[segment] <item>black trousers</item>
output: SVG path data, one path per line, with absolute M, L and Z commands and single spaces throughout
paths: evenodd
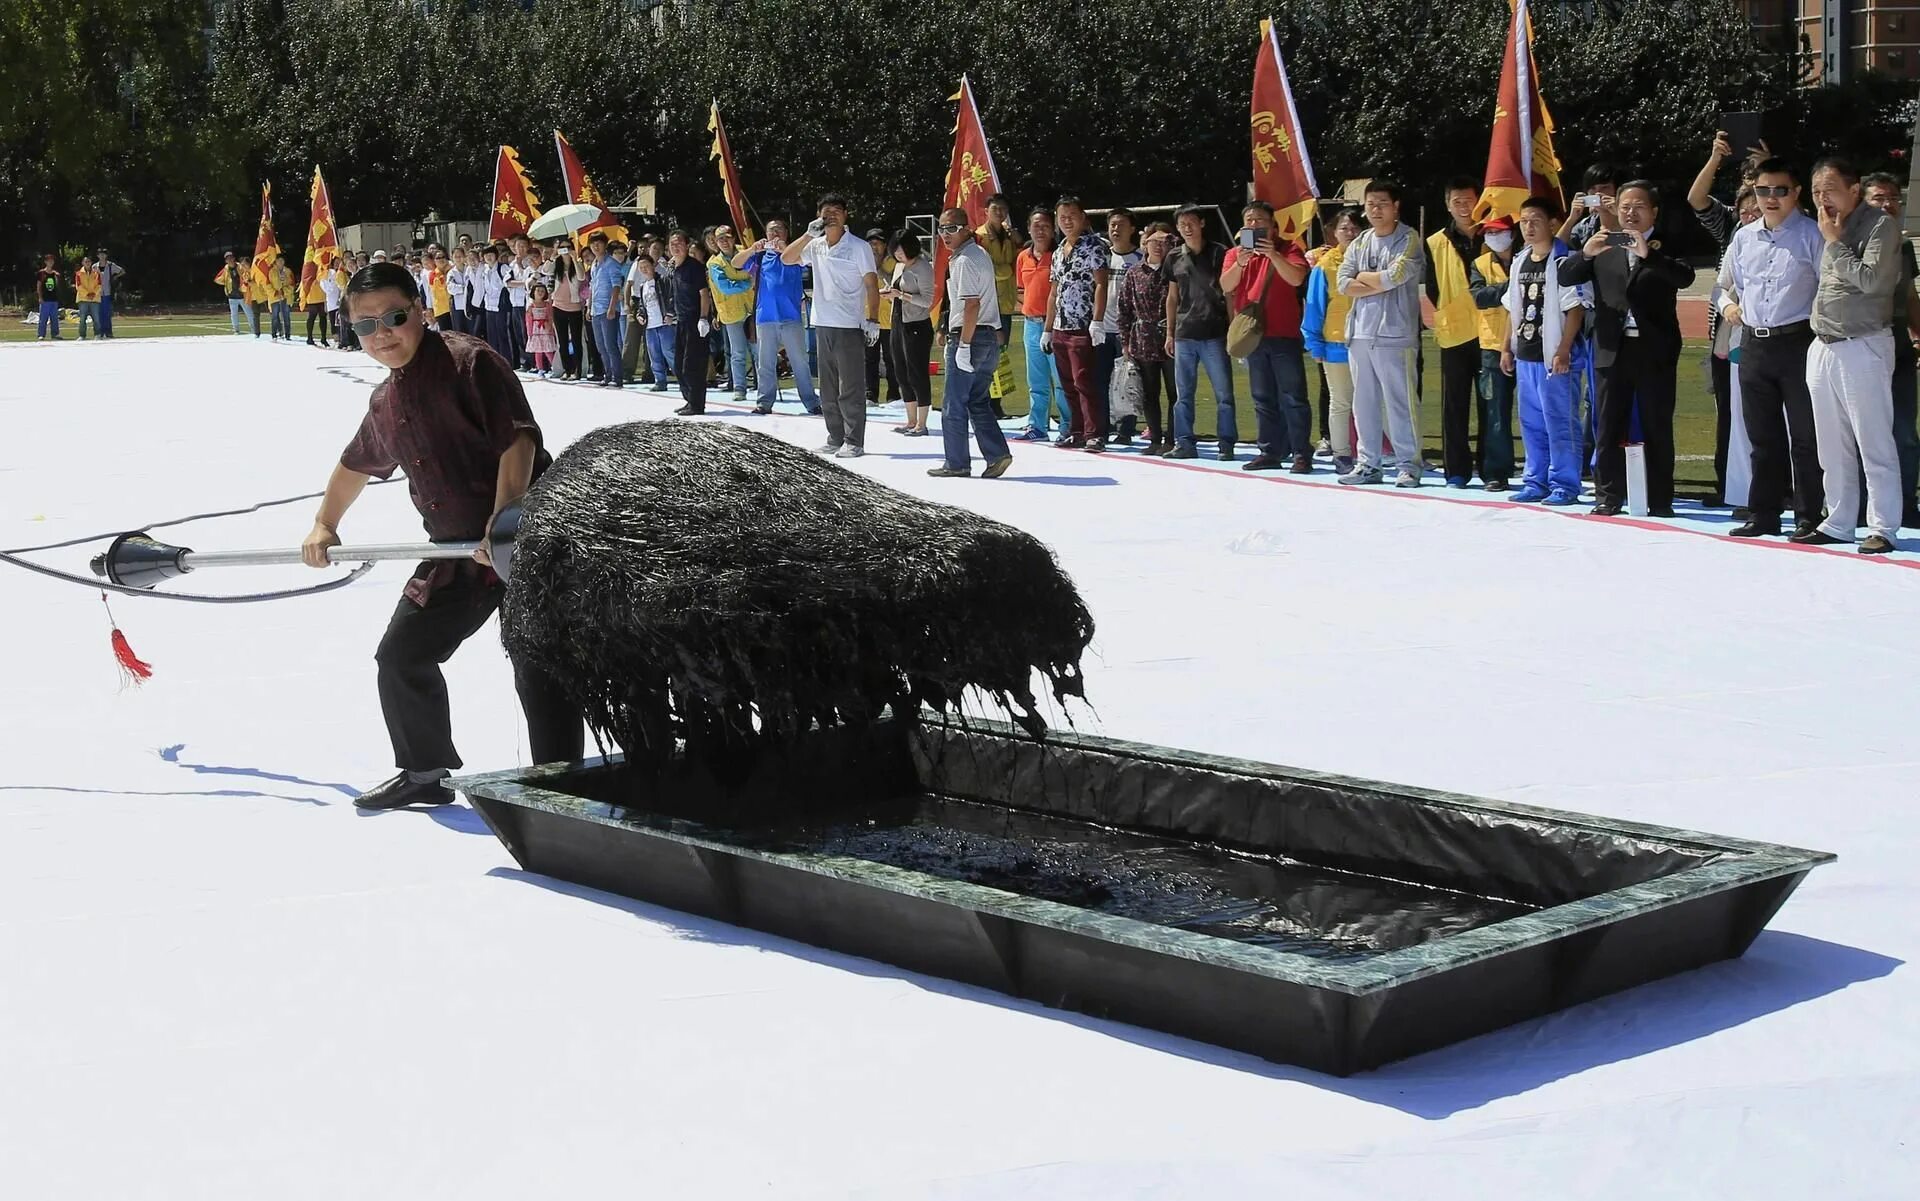
M 901 321 L 897 316 L 884 341 L 888 352 L 888 365 L 894 393 L 908 404 L 931 406 L 930 360 L 933 332 L 931 320 Z
M 1476 386 L 1482 363 L 1480 345 L 1476 338 L 1458 346 L 1441 348 L 1442 398 L 1442 448 L 1444 475 L 1449 479 L 1459 478 L 1472 479 L 1480 456 L 1475 453 L 1470 437 L 1470 424 L 1478 399 Z M 1480 437 L 1485 438 L 1487 433 L 1483 424 Z
M 699 334 L 697 320 L 683 319 L 675 324 L 676 350 L 675 372 L 678 377 L 684 404 L 697 413 L 704 413 L 708 383 L 708 363 L 709 339 Z
M 867 401 L 870 406 L 880 404 L 880 367 L 883 353 L 889 344 L 891 330 L 882 330 L 880 340 L 872 345 L 866 346 L 864 353 L 866 392 Z M 899 398 L 898 384 L 894 383 L 889 389 L 890 394 L 889 399 Z
M 554 308 L 554 315 L 561 365 L 563 374 L 576 376 L 580 375 L 581 344 L 583 340 L 583 316 L 580 310 L 570 311 Z
M 327 344 L 329 333 L 329 325 L 328 316 L 323 305 L 308 305 L 306 309 L 306 341 L 311 344 L 314 340 L 315 322 L 319 323 L 321 344 Z
M 1673 430 L 1678 358 L 1655 354 L 1643 349 L 1639 338 L 1625 338 L 1612 365 L 1596 369 L 1595 435 L 1597 454 L 1595 473 L 1596 492 L 1601 502 L 1624 506 L 1628 502 L 1625 447 L 1636 406 L 1639 412 L 1646 469 L 1649 508 L 1657 512 L 1672 508 L 1675 458 Z
M 1731 398 L 1732 363 L 1709 352 L 1708 361 L 1716 408 L 1716 439 L 1714 461 L 1717 500 L 1723 503 L 1726 490 L 1727 466 L 1732 415 Z
M 1824 492 L 1810 397 L 1805 374 L 1806 358 L 1813 334 L 1807 330 L 1794 335 L 1744 339 L 1739 366 L 1743 414 L 1752 447 L 1752 477 L 1748 508 L 1758 521 L 1778 519 L 1791 496 L 1797 524 L 1816 524 L 1823 519 Z
M 1176 398 L 1175 364 L 1171 358 L 1157 362 L 1138 363 L 1142 387 L 1141 404 L 1150 442 L 1170 441 L 1170 434 L 1162 418 L 1162 396 L 1164 392 L 1166 407 L 1166 417 L 1170 421 Z
M 376 650 L 378 690 L 398 769 L 416 771 L 460 768 L 463 763 L 452 743 L 447 687 L 441 668 L 465 640 L 484 626 L 500 604 L 505 586 L 476 563 L 460 563 L 454 579 L 433 591 L 424 607 L 402 597 Z M 584 721 L 551 677 L 515 666 L 515 684 L 528 725 L 530 753 L 534 763 L 571 762 L 584 756 Z M 417 580 L 433 570 L 434 564 L 424 562 L 414 575 Z

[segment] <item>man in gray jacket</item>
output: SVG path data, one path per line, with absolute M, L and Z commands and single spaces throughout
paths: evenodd
M 1425 270 L 1423 245 L 1416 232 L 1399 222 L 1401 188 L 1394 182 L 1376 179 L 1368 183 L 1364 197 L 1366 217 L 1371 228 L 1352 243 L 1341 263 L 1336 287 L 1353 300 L 1347 323 L 1347 341 L 1353 380 L 1354 415 L 1358 436 L 1355 468 L 1337 480 L 1343 484 L 1374 484 L 1382 481 L 1382 431 L 1391 442 L 1396 487 L 1420 487 L 1422 468 L 1414 409 L 1416 358 L 1421 328 L 1420 290 Z

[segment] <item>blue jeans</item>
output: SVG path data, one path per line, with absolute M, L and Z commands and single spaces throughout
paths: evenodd
M 798 321 L 758 323 L 758 385 L 760 406 L 770 407 L 778 397 L 778 355 L 783 349 L 787 355 L 801 403 L 809 414 L 819 414 L 821 409 L 814 386 L 810 360 L 810 332 Z
M 1519 417 L 1526 454 L 1524 484 L 1527 488 L 1548 492 L 1560 491 L 1572 496 L 1579 495 L 1583 454 L 1583 433 L 1575 405 L 1575 373 L 1550 375 L 1545 363 L 1520 360 L 1515 361 Z
M 656 388 L 664 389 L 670 379 L 678 381 L 674 371 L 675 349 L 675 328 L 671 325 L 663 325 L 645 330 L 645 340 L 648 358 L 652 369 Z
M 737 323 L 718 323 L 725 334 L 729 356 L 731 381 L 736 400 L 746 399 L 748 368 L 754 350 L 747 336 L 747 326 L 744 320 Z
M 98 319 L 99 336 L 105 338 L 113 336 L 112 330 L 113 299 L 111 294 L 103 293 L 99 300 Z
M 1299 454 L 1312 455 L 1314 447 L 1311 435 L 1312 410 L 1309 405 L 1301 339 L 1267 335 L 1247 358 L 1250 388 L 1257 421 L 1257 440 L 1262 456 L 1283 460 Z
M 98 334 L 98 301 L 78 301 L 78 335 L 81 340 L 86 340 L 90 321 Z
M 1500 352 L 1482 348 L 1481 372 L 1477 383 L 1480 404 L 1481 454 L 1482 480 L 1506 482 L 1513 472 L 1512 437 L 1511 433 L 1516 382 L 1500 369 Z
M 989 464 L 1009 454 L 1007 440 L 993 414 L 990 388 L 1001 351 L 998 330 L 978 326 L 970 346 L 973 370 L 961 371 L 956 365 L 959 337 L 950 335 L 946 352 L 941 425 L 946 467 L 962 471 L 970 468 L 968 441 L 969 424 L 985 459 Z
M 624 326 L 624 317 L 615 311 L 592 317 L 594 334 L 602 363 L 606 370 L 607 379 L 617 385 L 624 382 L 622 372 L 622 357 Z
M 289 303 L 283 300 L 272 301 L 270 316 L 273 336 L 291 340 L 292 333 L 291 310 Z
M 1058 407 L 1061 433 L 1065 434 L 1071 427 L 1071 414 L 1053 358 L 1041 349 L 1041 339 L 1044 332 L 1043 319 L 1022 316 L 1027 382 L 1030 400 L 1027 422 L 1029 428 L 1045 435 L 1048 431 L 1051 410 Z
M 243 298 L 233 297 L 228 297 L 230 321 L 234 334 L 241 335 L 246 332 L 242 319 L 246 312 L 246 303 Z
M 1223 451 L 1229 450 L 1238 439 L 1231 364 L 1224 337 L 1205 340 L 1175 339 L 1175 375 L 1177 395 L 1173 418 L 1174 438 L 1180 449 L 1196 449 L 1195 413 L 1198 373 L 1203 364 L 1216 394 L 1218 442 Z
M 36 340 L 44 339 L 49 337 L 58 338 L 60 334 L 60 314 L 57 301 L 44 300 L 39 304 Z

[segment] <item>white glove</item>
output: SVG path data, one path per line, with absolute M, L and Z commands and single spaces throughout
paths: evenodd
M 819 238 L 824 235 L 825 227 L 824 219 L 816 218 L 811 222 L 807 228 L 807 235 L 811 238 Z
M 1103 325 L 1097 322 L 1090 325 L 1089 334 L 1090 341 L 1093 346 L 1101 346 L 1106 340 L 1107 332 Z
M 970 374 L 974 371 L 970 345 L 962 344 L 956 347 L 954 357 L 955 370 Z
M 701 337 L 706 337 L 710 335 L 711 331 L 711 324 L 709 320 L 705 318 L 701 318 L 698 322 L 698 332 Z
M 863 320 L 861 326 L 867 345 L 871 347 L 878 344 L 880 332 L 877 321 L 867 321 Z
M 1040 344 L 1043 353 L 1051 354 L 1053 347 L 1053 341 L 1051 332 L 1043 332 Z

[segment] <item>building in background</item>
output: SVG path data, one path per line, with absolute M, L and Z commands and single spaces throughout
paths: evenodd
M 1812 82 L 1841 82 L 1871 70 L 1906 79 L 1920 74 L 1920 4 L 1913 0 L 1739 0 L 1750 22 L 1766 42 L 1805 48 L 1812 56 Z

